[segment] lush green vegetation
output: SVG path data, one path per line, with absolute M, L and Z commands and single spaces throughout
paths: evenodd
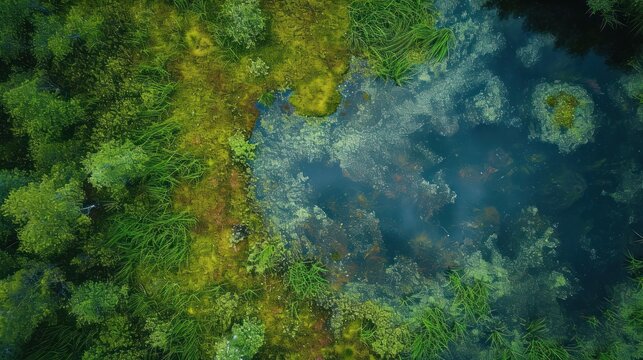
M 400 84 L 409 78 L 412 68 L 429 60 L 439 62 L 446 58 L 452 38 L 451 29 L 436 29 L 437 13 L 430 2 L 419 0 L 356 0 L 351 3 L 350 12 L 351 25 L 349 35 L 349 39 L 353 48 L 362 53 L 368 58 L 369 64 L 377 75 Z
M 520 334 L 509 333 L 495 312 L 490 283 L 454 272 L 436 278 L 444 287 L 444 300 L 411 298 L 399 307 L 374 299 L 368 301 L 335 292 L 342 283 L 316 259 L 302 259 L 289 251 L 257 212 L 247 165 L 254 159 L 255 145 L 247 140 L 257 115 L 255 102 L 270 103 L 276 91 L 291 89 L 294 110 L 305 115 L 323 115 L 334 112 L 340 99 L 337 87 L 347 71 L 350 55 L 364 56 L 375 74 L 402 84 L 419 63 L 444 61 L 453 37 L 450 30 L 437 28 L 438 15 L 430 2 L 418 0 L 158 1 L 85 0 L 65 1 L 8 0 L 0 2 L 0 324 L 0 359 L 171 359 L 370 358 L 440 358 L 469 335 L 480 351 L 487 349 L 497 358 L 566 359 L 573 352 L 552 336 L 541 321 L 530 322 Z M 631 269 L 639 284 L 629 297 L 601 316 L 597 326 L 606 335 L 605 344 L 590 336 L 581 349 L 588 359 L 629 351 L 641 325 L 641 260 L 631 259 Z

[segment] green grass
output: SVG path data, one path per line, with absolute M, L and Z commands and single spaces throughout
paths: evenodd
M 441 308 L 431 306 L 425 309 L 414 320 L 416 326 L 416 330 L 411 347 L 411 355 L 412 359 L 437 359 L 448 349 L 449 343 L 460 336 L 462 328 L 456 325 L 451 325 L 448 320 L 446 314 Z
M 328 292 L 328 282 L 323 275 L 327 270 L 323 268 L 321 264 L 317 262 L 308 263 L 303 261 L 298 261 L 290 266 L 287 273 L 287 283 L 294 293 L 300 297 L 306 299 L 313 299 Z
M 526 332 L 523 337 L 523 341 L 525 345 L 525 358 L 529 360 L 566 360 L 571 358 L 569 352 L 564 347 L 554 340 L 547 337 L 548 331 L 544 320 L 542 319 L 530 322 L 526 327 Z
M 489 296 L 489 287 L 487 283 L 478 280 L 474 280 L 469 282 L 465 281 L 459 273 L 455 271 L 449 275 L 449 283 L 455 295 L 454 303 L 456 307 L 462 311 L 466 317 L 475 320 L 480 320 L 489 317 L 490 313 Z
M 354 0 L 349 7 L 350 22 L 349 39 L 352 47 L 366 56 L 374 72 L 380 77 L 393 80 L 398 84 L 402 84 L 409 79 L 414 66 L 427 61 L 441 62 L 448 56 L 449 47 L 454 35 L 450 29 L 439 29 L 435 27 L 437 12 L 429 2 L 422 0 Z
M 108 245 L 119 250 L 122 258 L 122 268 L 119 273 L 121 278 L 129 278 L 134 272 L 137 265 L 144 263 L 147 271 L 153 272 L 163 270 L 176 269 L 187 260 L 189 250 L 190 230 L 196 223 L 196 219 L 191 215 L 187 213 L 164 212 L 160 213 L 151 212 L 139 213 L 125 213 L 112 218 L 112 225 L 108 234 Z

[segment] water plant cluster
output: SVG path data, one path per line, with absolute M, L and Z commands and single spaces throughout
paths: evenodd
M 525 205 L 501 227 L 497 209 L 475 210 L 483 220 L 463 223 L 468 239 L 452 241 L 453 228 L 435 227 L 404 242 L 406 248 L 394 256 L 386 229 L 404 210 L 387 220 L 375 203 L 384 198 L 428 223 L 458 200 L 436 145 L 415 142 L 416 135 L 448 137 L 480 125 L 517 126 L 512 114 L 528 115 L 533 131 L 523 137 L 555 146 L 556 153 L 569 154 L 591 143 L 600 122 L 593 95 L 576 80 L 544 81 L 529 88 L 527 109 L 510 109 L 508 85 L 485 62 L 504 50 L 504 40 L 497 32 L 495 13 L 484 9 L 481 1 L 419 0 L 100 0 L 9 0 L 0 2 L 0 359 L 80 359 L 84 360 L 191 359 L 634 359 L 643 357 L 643 297 L 640 234 L 623 257 L 629 278 L 607 284 L 610 300 L 601 308 L 572 317 L 563 303 L 576 300 L 582 279 L 560 255 L 565 245 L 558 224 L 535 206 Z M 634 160 L 621 164 L 620 183 L 603 196 L 639 216 L 642 171 Z M 626 26 L 640 32 L 639 17 L 622 9 L 639 9 L 636 1 L 589 2 L 590 13 L 604 17 L 606 26 Z M 485 182 L 500 170 L 509 179 L 541 165 L 537 157 L 522 169 L 496 151 L 489 168 L 460 172 L 465 181 Z M 612 100 L 641 116 L 639 73 L 624 74 Z M 521 52 L 525 68 L 537 66 L 550 42 L 542 41 Z M 340 174 L 349 191 L 331 190 L 330 201 L 321 203 L 325 177 Z M 576 202 L 587 187 L 581 177 L 571 201 Z M 568 179 L 562 176 L 552 179 L 554 188 Z

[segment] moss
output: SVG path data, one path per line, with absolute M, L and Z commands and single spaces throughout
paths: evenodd
M 567 129 L 571 128 L 573 126 L 576 110 L 580 104 L 579 100 L 573 95 L 564 91 L 558 92 L 560 93 L 550 95 L 545 99 L 546 104 L 554 110 L 552 120 L 560 127 Z
M 192 27 L 185 35 L 185 41 L 189 48 L 192 55 L 200 57 L 200 56 L 204 56 L 212 52 L 214 45 L 212 39 L 206 34 L 196 27 Z
M 340 103 L 341 97 L 338 91 L 336 90 L 337 84 L 332 75 L 328 74 L 315 78 L 309 82 L 301 85 L 298 90 L 289 100 L 297 110 L 297 114 L 308 116 L 324 116 L 332 114 Z

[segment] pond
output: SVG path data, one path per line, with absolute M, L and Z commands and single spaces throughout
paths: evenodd
M 604 58 L 593 53 L 578 57 L 556 47 L 553 36 L 525 31 L 521 18 L 500 19 L 494 10 L 481 6 L 479 1 L 437 1 L 444 25 L 454 30 L 455 43 L 445 64 L 422 66 L 412 80 L 400 87 L 362 74 L 363 64 L 355 60 L 348 80 L 341 87 L 343 99 L 336 114 L 322 119 L 295 116 L 286 93 L 278 95 L 274 104 L 263 108 L 251 141 L 258 145 L 252 167 L 259 201 L 269 222 L 296 255 L 323 261 L 333 286 L 369 299 L 374 297 L 393 305 L 420 292 L 436 294 L 434 280 L 455 269 L 493 284 L 495 305 L 510 304 L 510 309 L 500 311 L 510 318 L 543 313 L 565 323 L 560 313 L 592 314 L 598 311 L 612 287 L 627 276 L 624 259 L 627 246 L 643 232 L 640 216 L 643 175 L 641 171 L 643 114 L 630 89 L 642 80 L 606 65 Z

